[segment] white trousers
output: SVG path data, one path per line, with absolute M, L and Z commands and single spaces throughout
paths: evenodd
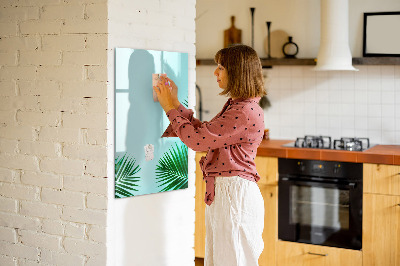
M 205 216 L 206 234 L 205 257 L 205 266 L 258 266 L 258 259 L 264 247 L 262 236 L 264 225 L 264 201 L 258 186 L 256 183 L 237 176 L 232 177 L 216 177 L 215 182 L 215 197 L 213 202 L 210 206 L 206 206 Z

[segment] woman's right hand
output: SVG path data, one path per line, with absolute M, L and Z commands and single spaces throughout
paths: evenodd
M 178 99 L 178 88 L 174 81 L 171 79 L 167 77 L 163 78 L 170 83 L 171 91 L 172 100 L 175 107 L 176 108 L 178 108 L 180 104 L 180 103 Z

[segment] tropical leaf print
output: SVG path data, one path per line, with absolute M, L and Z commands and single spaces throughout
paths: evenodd
M 140 181 L 140 177 L 135 176 L 141 169 L 139 165 L 135 166 L 136 160 L 132 157 L 126 153 L 121 157 L 116 158 L 115 163 L 115 198 L 120 198 L 134 196 L 133 192 L 137 192 L 139 185 L 136 183 Z
M 188 108 L 188 99 L 184 99 L 182 104 L 187 108 Z
M 175 143 L 175 147 L 173 146 L 161 157 L 156 168 L 156 183 L 159 183 L 158 187 L 160 187 L 160 192 L 168 191 L 186 188 L 188 187 L 188 150 L 187 146 L 183 144 L 179 145 Z

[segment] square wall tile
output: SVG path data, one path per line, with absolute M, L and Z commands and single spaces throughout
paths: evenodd
M 317 77 L 316 80 L 316 86 L 317 90 L 318 90 L 327 89 L 325 90 L 329 89 L 329 82 L 327 78 L 323 77 Z
M 329 115 L 330 114 L 329 109 L 329 105 L 325 103 L 319 103 L 317 102 L 316 106 L 317 116 L 325 115 Z
M 380 118 L 382 115 L 382 109 L 381 111 L 382 106 L 378 104 L 369 104 L 368 107 L 367 113 L 369 118 Z
M 360 130 L 364 132 L 365 131 L 367 131 L 368 127 L 368 118 L 366 117 L 357 117 L 356 115 L 355 120 L 355 131 Z
M 304 68 L 300 66 L 291 66 L 290 68 L 291 72 L 291 76 L 293 79 L 296 78 L 303 78 L 303 74 Z
M 321 115 L 317 115 L 316 120 L 317 129 L 328 128 L 329 128 L 329 116 Z
M 388 144 L 395 144 L 396 142 L 396 132 L 394 131 L 389 131 L 383 130 L 382 133 L 382 142 Z
M 354 89 L 343 89 L 341 95 L 341 102 L 343 103 L 347 103 L 354 104 L 355 100 L 355 93 Z
M 390 104 L 385 104 L 381 106 L 382 108 L 382 117 L 387 117 L 394 118 L 395 116 L 395 106 Z
M 328 104 L 329 110 L 329 115 L 332 116 L 337 116 L 341 115 L 341 104 L 339 103 L 330 103 Z
M 317 103 L 328 103 L 330 99 L 329 98 L 329 90 L 325 89 L 317 89 L 316 92 L 316 99 Z
M 395 87 L 395 79 L 393 78 L 384 78 L 384 80 L 383 78 L 381 82 L 382 84 L 382 90 L 383 92 L 388 91 L 394 91 Z
M 381 101 L 382 105 L 387 104 L 394 104 L 395 102 L 395 92 L 393 91 L 382 91 L 382 95 L 380 96 L 382 96 Z
M 367 85 L 368 91 L 380 91 L 381 89 L 381 79 L 378 77 L 373 77 L 368 76 Z
M 341 128 L 342 123 L 341 121 L 341 117 L 339 116 L 330 116 L 329 119 L 329 128 L 336 129 L 340 130 Z
M 304 101 L 307 103 L 315 103 L 316 101 L 316 94 L 317 94 L 315 89 L 313 88 L 306 88 L 304 91 Z
M 355 116 L 362 116 L 367 117 L 368 115 L 368 105 L 366 104 L 355 104 L 354 109 L 355 113 L 354 111 Z
M 370 139 L 370 143 L 381 144 L 382 142 L 382 134 L 381 130 L 368 130 L 367 134 L 369 139 Z
M 353 117 L 342 117 L 341 122 L 341 126 L 342 130 L 346 129 L 350 129 L 354 130 L 355 126 L 355 118 Z
M 381 67 L 380 65 L 382 79 L 389 78 L 394 79 L 395 70 L 395 66 L 393 65 L 382 65 Z
M 291 84 L 291 88 L 295 90 L 303 90 L 304 88 L 304 84 L 303 79 L 304 78 L 294 77 L 290 80 L 292 80 Z
M 353 137 L 357 136 L 355 135 L 355 131 L 354 127 L 353 129 L 346 128 L 342 128 L 341 136 L 346 137 Z
M 342 90 L 341 92 L 340 88 L 330 88 L 329 91 L 329 102 L 332 103 L 341 103 L 342 95 Z
M 315 117 L 317 110 L 316 110 L 317 108 L 317 104 L 314 102 L 305 102 L 304 107 L 304 114 L 307 115 L 314 115 Z
M 368 95 L 366 90 L 364 91 L 355 91 L 354 100 L 355 103 L 358 104 L 368 104 Z
M 340 114 L 345 117 L 351 116 L 354 117 L 355 113 L 355 106 L 356 105 L 347 103 L 343 103 L 338 106 L 339 107 L 341 111 Z
M 368 98 L 368 104 L 381 104 L 381 91 L 369 91 L 367 92 Z
M 395 131 L 396 129 L 395 120 L 393 116 L 393 118 L 389 118 L 385 117 L 383 118 L 382 119 L 382 131 Z
M 372 131 L 374 130 L 381 131 L 382 123 L 382 121 L 380 117 L 378 118 L 368 117 L 368 131 Z

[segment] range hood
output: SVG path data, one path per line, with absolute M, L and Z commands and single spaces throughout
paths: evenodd
M 352 57 L 349 46 L 349 15 L 348 0 L 321 0 L 321 31 L 320 46 L 317 60 L 317 64 L 314 70 L 319 71 L 344 70 L 359 71 L 352 66 Z

